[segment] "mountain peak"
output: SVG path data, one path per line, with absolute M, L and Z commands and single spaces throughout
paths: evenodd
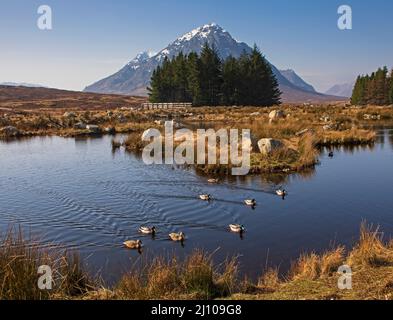
M 130 64 L 135 63 L 140 63 L 146 61 L 156 55 L 156 53 L 151 51 L 142 51 L 144 52 L 140 52 L 130 63 Z
M 199 27 L 187 33 L 186 33 L 177 39 L 177 41 L 181 42 L 185 41 L 189 41 L 195 37 L 203 38 L 207 38 L 211 33 L 216 32 L 223 32 L 221 33 L 227 32 L 217 24 L 213 22 L 214 23 L 207 24 Z

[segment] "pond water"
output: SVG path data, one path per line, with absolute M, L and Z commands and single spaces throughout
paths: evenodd
M 196 174 L 194 170 L 167 166 L 147 166 L 136 156 L 122 150 L 111 152 L 111 137 L 83 139 L 52 137 L 40 137 L 9 142 L 0 142 L 0 231 L 4 234 L 12 226 L 21 226 L 25 233 L 45 244 L 56 244 L 63 248 L 76 249 L 93 272 L 97 271 L 109 282 L 114 281 L 142 259 L 138 252 L 123 249 L 122 241 L 142 238 L 144 245 L 142 256 L 173 255 L 183 256 L 198 247 L 214 253 L 214 259 L 220 262 L 229 256 L 237 255 L 241 264 L 241 271 L 253 277 L 261 273 L 266 266 L 279 266 L 282 273 L 287 270 L 291 261 L 304 252 L 320 252 L 336 244 L 352 245 L 357 239 L 362 220 L 379 225 L 387 237 L 393 236 L 393 130 L 379 130 L 378 143 L 368 147 L 336 149 L 334 158 L 330 159 L 327 150 L 321 150 L 321 163 L 315 170 L 293 175 L 267 175 L 225 179 L 218 185 L 207 185 L 207 178 Z M 138 226 L 145 225 L 156 225 L 158 232 L 155 239 L 138 235 Z M 184 246 L 168 241 L 168 234 L 174 231 L 184 231 L 187 239 Z M 242 240 L 238 235 L 228 232 L 227 227 L 231 223 L 242 223 L 247 230 Z M 273 192 L 281 184 L 290 192 L 284 201 Z M 242 201 L 247 198 L 256 198 L 258 205 L 255 210 L 245 206 Z M 209 203 L 200 201 L 197 196 L 202 193 L 209 193 L 216 199 Z

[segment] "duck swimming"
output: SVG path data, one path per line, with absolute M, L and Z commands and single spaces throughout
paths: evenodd
M 198 197 L 202 200 L 206 201 L 210 201 L 211 200 L 211 196 L 208 194 L 202 194 L 204 195 L 201 195 Z
M 245 230 L 244 226 L 239 224 L 230 224 L 229 227 L 232 232 L 239 233 L 243 233 Z
M 217 184 L 219 181 L 219 179 L 208 179 L 208 183 L 215 184 Z
M 244 200 L 244 203 L 248 206 L 254 207 L 258 204 L 257 203 L 255 199 L 246 199 L 248 200 Z
M 172 241 L 179 242 L 179 241 L 182 242 L 185 240 L 185 234 L 182 232 L 178 233 L 173 233 L 169 234 L 169 237 Z
M 139 229 L 139 232 L 145 234 L 150 234 L 155 235 L 156 233 L 156 228 L 154 226 L 152 227 L 141 226 Z
M 140 250 L 142 246 L 142 241 L 140 240 L 132 240 L 128 241 L 125 241 L 123 244 L 126 248 L 131 249 L 135 249 Z
M 288 194 L 287 193 L 285 189 L 278 189 L 277 191 L 276 189 L 276 194 L 279 196 L 284 197 Z

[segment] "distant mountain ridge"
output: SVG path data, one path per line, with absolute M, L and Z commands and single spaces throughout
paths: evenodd
M 222 59 L 232 56 L 237 58 L 244 52 L 251 52 L 252 48 L 245 43 L 236 40 L 225 30 L 217 24 L 213 23 L 202 26 L 191 31 L 178 38 L 161 51 L 156 54 L 150 54 L 146 52 L 141 53 L 116 73 L 85 88 L 84 92 L 136 95 L 146 96 L 152 73 L 166 58 L 172 58 L 182 52 L 186 54 L 193 52 L 200 53 L 205 42 L 215 47 Z M 283 93 L 282 99 L 285 102 L 340 100 L 335 97 L 326 96 L 322 94 L 315 92 L 314 88 L 303 80 L 293 71 L 291 75 L 287 71 L 285 76 L 272 64 L 272 70 L 275 75 Z
M 354 82 L 350 82 L 352 83 L 339 84 L 335 85 L 331 88 L 325 92 L 325 94 L 332 95 L 349 98 L 353 95 L 352 94 L 355 84 Z
M 304 81 L 299 75 L 297 75 L 295 71 L 291 69 L 287 69 L 289 70 L 279 70 L 282 75 L 289 81 L 296 86 L 303 89 L 303 90 L 314 93 L 317 93 L 313 86 Z
M 21 87 L 39 88 L 45 88 L 47 87 L 37 84 L 28 83 L 24 83 L 6 82 L 2 82 L 0 85 L 4 86 Z

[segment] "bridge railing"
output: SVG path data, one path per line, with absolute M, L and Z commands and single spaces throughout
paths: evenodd
M 141 108 L 145 110 L 164 109 L 171 109 L 186 108 L 190 108 L 192 107 L 192 103 L 143 103 L 141 106 Z

